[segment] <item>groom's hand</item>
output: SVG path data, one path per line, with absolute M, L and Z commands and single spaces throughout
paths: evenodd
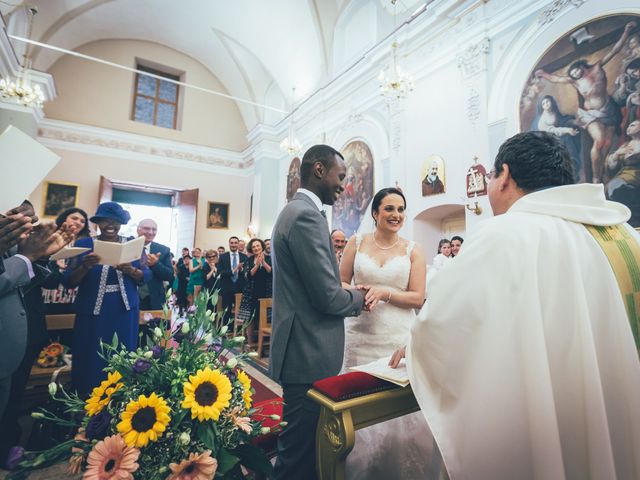
M 406 350 L 406 346 L 404 346 L 398 350 L 395 351 L 392 356 L 389 362 L 389 366 L 392 368 L 396 368 L 399 366 L 400 362 L 405 356 Z

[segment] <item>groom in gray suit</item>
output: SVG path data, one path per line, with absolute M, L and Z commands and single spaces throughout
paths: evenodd
M 275 479 L 316 479 L 315 462 L 315 436 L 320 407 L 306 397 L 306 393 L 315 381 L 338 374 L 342 364 L 344 345 L 344 316 L 359 316 L 364 304 L 364 294 L 359 291 L 342 288 L 323 205 L 333 205 L 343 190 L 342 183 L 346 174 L 344 159 L 338 151 L 326 145 L 315 145 L 306 152 L 301 163 L 301 187 L 279 215 L 272 234 L 273 288 L 272 342 L 270 358 L 270 376 L 282 384 L 284 401 L 283 419 L 289 423 L 278 438 L 278 455 L 275 467 Z

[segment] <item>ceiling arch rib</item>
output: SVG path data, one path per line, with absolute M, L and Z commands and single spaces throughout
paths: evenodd
M 62 2 L 35 0 L 42 14 L 34 28 L 33 39 L 47 37 L 47 43 L 71 50 L 93 41 L 113 38 L 149 41 L 168 46 L 193 58 L 207 67 L 221 82 L 231 95 L 260 102 L 265 100 L 257 97 L 257 92 L 263 92 L 271 80 L 275 81 L 281 92 L 289 92 L 293 86 L 297 87 L 298 100 L 316 89 L 324 79 L 322 35 L 318 35 L 313 13 L 306 2 L 295 0 L 282 0 L 274 13 L 273 3 L 240 0 L 222 5 L 216 2 L 201 2 L 197 0 L 184 0 L 177 9 L 174 0 L 66 0 Z M 46 71 L 60 57 L 59 53 L 41 49 L 35 59 L 34 68 Z M 252 107 L 245 107 L 239 104 L 249 130 L 259 119 Z M 224 36 L 210 34 L 212 27 Z

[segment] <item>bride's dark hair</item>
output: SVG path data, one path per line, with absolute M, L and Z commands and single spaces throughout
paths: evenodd
M 406 199 L 402 191 L 395 187 L 388 187 L 380 190 L 376 193 L 373 199 L 371 207 L 371 216 L 373 217 L 373 212 L 378 212 L 380 204 L 385 197 L 392 194 L 396 194 L 400 196 L 403 200 L 405 209 L 406 209 Z M 374 224 L 375 222 L 375 216 L 374 218 Z

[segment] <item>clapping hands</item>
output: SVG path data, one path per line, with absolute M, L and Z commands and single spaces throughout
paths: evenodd
M 28 236 L 19 242 L 19 252 L 30 260 L 33 261 L 43 257 L 47 257 L 59 251 L 75 239 L 75 226 L 68 226 L 63 224 L 59 229 L 55 223 L 48 223 L 39 225 L 32 227 Z
M 159 260 L 161 254 L 160 252 L 155 254 L 150 253 L 146 256 L 147 258 L 147 264 L 150 268 L 151 267 L 155 266 Z

